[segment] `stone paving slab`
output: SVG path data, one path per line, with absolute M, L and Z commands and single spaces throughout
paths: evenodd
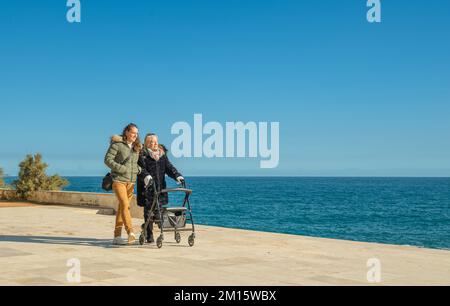
M 372 258 L 380 260 L 381 285 L 450 285 L 450 252 L 446 250 L 425 249 L 412 247 L 317 238 L 197 225 L 195 247 L 189 247 L 187 241 L 188 233 L 182 233 L 182 242 L 178 245 L 173 238 L 173 233 L 167 233 L 162 250 L 153 245 L 116 247 L 111 245 L 114 222 L 114 216 L 97 214 L 97 209 L 47 205 L 21 206 L 27 202 L 0 206 L 0 285 L 277 285 L 374 285 L 367 280 L 368 270 L 367 261 Z M 67 263 L 71 258 L 80 262 L 81 283 L 68 282 L 67 274 L 74 266 Z M 133 219 L 136 233 L 143 220 Z

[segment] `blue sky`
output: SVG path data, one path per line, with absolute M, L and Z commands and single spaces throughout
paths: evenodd
M 82 23 L 73 25 L 66 21 L 66 0 L 3 1 L 0 10 L 0 127 L 5 138 L 0 145 L 0 166 L 10 175 L 16 175 L 18 164 L 26 154 L 40 152 L 50 165 L 49 172 L 64 175 L 103 175 L 107 170 L 102 161 L 111 134 L 118 133 L 128 121 L 138 123 L 141 133 L 157 132 L 161 142 L 170 145 L 175 136 L 170 133 L 171 125 L 179 120 L 193 123 L 193 113 L 202 113 L 204 121 L 255 121 L 280 122 L 280 163 L 276 169 L 259 169 L 260 158 L 232 159 L 181 158 L 172 160 L 185 175 L 289 175 L 314 176 L 450 176 L 450 41 L 450 2 L 445 0 L 382 0 L 382 24 L 369 24 L 366 19 L 367 6 L 365 0 L 251 1 L 131 1 L 81 0 Z

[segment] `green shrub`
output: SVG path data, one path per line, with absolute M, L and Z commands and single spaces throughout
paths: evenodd
M 42 157 L 39 153 L 35 155 L 27 155 L 25 159 L 19 164 L 20 171 L 19 172 L 19 178 L 13 182 L 13 186 L 15 187 L 18 198 L 27 199 L 36 191 L 47 190 L 59 190 L 68 185 L 68 181 L 65 179 L 57 175 L 47 176 L 45 172 L 48 166 L 47 164 L 42 162 Z

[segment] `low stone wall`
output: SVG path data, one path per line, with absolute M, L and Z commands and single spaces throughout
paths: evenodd
M 43 204 L 57 204 L 79 206 L 83 206 L 102 209 L 107 208 L 113 209 L 117 212 L 118 202 L 114 194 L 94 193 L 77 192 L 57 191 L 40 191 L 35 193 L 28 201 Z M 143 210 L 141 207 L 137 206 L 135 197 L 133 197 L 130 207 L 131 214 L 133 218 L 143 218 Z M 15 198 L 15 192 L 12 190 L 0 190 L 0 200 L 11 200 Z

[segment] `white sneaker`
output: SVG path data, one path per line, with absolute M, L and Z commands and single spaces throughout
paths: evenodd
M 120 237 L 115 237 L 113 240 L 113 245 L 125 245 L 127 244 L 124 239 L 123 239 Z
M 134 233 L 130 233 L 128 236 L 128 244 L 135 244 L 136 240 L 136 237 Z

